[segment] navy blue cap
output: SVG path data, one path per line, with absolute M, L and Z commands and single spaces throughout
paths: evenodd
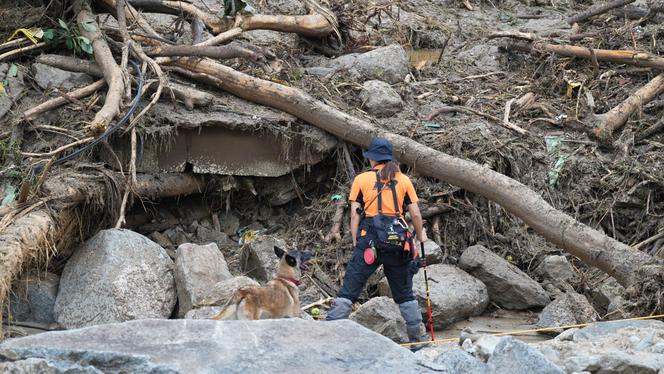
M 379 162 L 386 161 L 392 161 L 393 159 L 392 152 L 393 154 L 393 147 L 390 141 L 386 139 L 382 138 L 374 138 L 371 142 L 367 151 L 363 152 L 363 156 L 367 159 Z

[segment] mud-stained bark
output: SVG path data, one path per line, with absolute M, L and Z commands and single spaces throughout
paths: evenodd
M 250 76 L 208 59 L 183 58 L 176 61 L 176 65 L 217 78 L 220 88 L 247 100 L 282 110 L 354 144 L 367 147 L 373 137 L 380 136 L 388 139 L 393 143 L 395 153 L 400 161 L 410 164 L 418 173 L 440 179 L 481 195 L 497 203 L 516 216 L 545 238 L 589 265 L 596 267 L 614 277 L 623 285 L 631 285 L 636 270 L 645 264 L 653 262 L 653 258 L 599 232 L 575 220 L 568 215 L 554 208 L 537 193 L 520 182 L 471 161 L 460 159 L 435 150 L 403 136 L 388 132 L 318 101 L 310 95 L 300 90 Z

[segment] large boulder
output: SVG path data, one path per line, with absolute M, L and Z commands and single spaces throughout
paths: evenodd
M 275 246 L 286 250 L 286 246 L 284 241 L 271 236 L 261 236 L 254 240 L 250 241 L 243 246 L 241 250 L 241 271 L 251 277 L 261 282 L 266 282 L 272 279 L 276 276 L 278 261 L 274 251 Z
M 480 281 L 462 270 L 450 265 L 438 264 L 427 267 L 428 281 L 434 325 L 435 329 L 443 329 L 449 324 L 474 316 L 480 315 L 488 305 L 489 299 L 486 286 Z M 413 277 L 413 287 L 424 317 L 428 319 L 427 312 L 427 302 L 425 288 L 424 272 L 420 271 Z
M 314 372 L 327 373 L 350 372 L 375 373 L 412 373 L 431 372 L 409 350 L 399 346 L 390 340 L 349 320 L 327 322 L 309 321 L 294 318 L 253 321 L 167 320 L 144 320 L 102 325 L 75 330 L 51 332 L 6 341 L 0 347 L 6 354 L 15 356 L 9 370 L 31 358 L 41 358 L 60 371 L 86 372 L 135 373 L 291 373 Z
M 192 306 L 196 308 L 204 306 L 224 306 L 232 296 L 235 291 L 243 287 L 252 286 L 260 286 L 260 284 L 251 278 L 244 276 L 239 276 L 223 280 L 215 284 L 207 291 L 205 295 L 198 300 Z
M 55 302 L 58 292 L 60 277 L 56 274 L 48 272 L 41 273 L 31 272 L 18 280 L 10 299 L 9 305 L 11 316 L 14 321 L 30 322 L 37 322 L 50 324 L 55 322 L 54 311 Z
M 176 300 L 176 291 L 173 273 L 173 263 L 163 248 L 140 234 L 124 229 L 102 230 L 78 248 L 65 266 L 61 278 L 60 287 L 54 309 L 57 322 L 67 328 L 74 328 L 100 324 L 147 318 L 168 318 L 172 313 Z
M 503 337 L 501 342 L 497 345 L 491 356 L 487 362 L 488 366 L 488 373 L 497 374 L 529 374 L 533 373 L 544 374 L 561 374 L 565 373 L 562 369 L 545 357 L 542 353 L 523 342 L 511 337 Z
M 381 80 L 391 84 L 402 82 L 410 71 L 410 63 L 409 58 L 405 50 L 398 44 L 383 47 L 361 54 L 350 54 L 344 55 L 330 61 L 327 66 L 341 72 L 345 72 L 353 79 L 360 81 L 375 79 Z
M 44 90 L 51 88 L 60 88 L 64 90 L 70 90 L 74 88 L 81 87 L 93 83 L 92 77 L 84 73 L 71 72 L 40 63 L 34 63 L 32 66 L 35 82 Z
M 585 296 L 579 294 L 570 290 L 545 307 L 540 314 L 537 325 L 541 327 L 548 327 L 565 326 L 593 322 L 597 320 L 597 313 L 588 301 Z
M 364 107 L 368 113 L 380 116 L 388 116 L 393 115 L 399 112 L 403 106 L 403 102 L 398 92 L 392 88 L 389 84 L 379 80 L 369 80 L 363 84 L 360 96 Z
M 198 245 L 189 243 L 179 246 L 176 253 L 175 268 L 175 278 L 178 295 L 179 307 L 178 314 L 181 318 L 198 303 L 201 299 L 207 295 L 212 287 L 217 283 L 232 277 L 223 255 L 215 243 L 211 243 L 206 245 Z
M 581 372 L 626 374 L 639 373 L 659 373 L 664 369 L 664 322 L 652 320 L 642 321 L 620 321 L 598 322 L 572 333 L 568 339 L 554 339 L 534 344 L 534 347 L 541 351 L 547 358 L 570 373 Z
M 519 269 L 483 246 L 476 245 L 468 248 L 464 251 L 459 261 L 459 266 L 466 271 L 483 282 L 486 286 L 491 300 L 500 306 L 507 309 L 525 309 L 546 306 L 550 300 L 545 290 L 536 282 Z
M 398 307 L 390 297 L 375 297 L 360 306 L 350 317 L 350 319 L 398 343 L 404 343 L 408 342 L 408 338 L 406 331 L 405 321 L 401 315 Z

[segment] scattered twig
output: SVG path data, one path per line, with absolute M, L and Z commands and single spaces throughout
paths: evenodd
M 36 44 L 32 44 L 28 46 L 16 49 L 0 54 L 0 62 L 7 61 L 11 59 L 22 55 L 29 52 L 44 48 L 48 46 L 48 44 L 44 42 L 41 42 Z
M 22 117 L 27 120 L 31 120 L 35 118 L 39 115 L 64 105 L 69 102 L 68 98 L 78 99 L 92 94 L 106 85 L 106 82 L 103 78 L 91 84 L 67 93 L 67 97 L 59 97 L 48 100 L 24 112 Z
M 39 157 L 37 158 L 46 157 L 51 157 L 57 155 L 63 151 L 73 147 L 93 141 L 96 138 L 92 137 L 87 137 L 85 138 L 60 147 L 50 152 L 44 153 L 35 153 L 21 152 L 21 155 L 28 157 Z

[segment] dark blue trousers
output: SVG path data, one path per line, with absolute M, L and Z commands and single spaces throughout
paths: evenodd
M 345 298 L 355 302 L 362 291 L 369 277 L 375 272 L 379 265 L 383 264 L 383 269 L 388 281 L 395 303 L 399 304 L 416 299 L 412 290 L 412 279 L 419 269 L 418 267 L 414 265 L 412 260 L 396 252 L 389 252 L 385 253 L 379 249 L 376 261 L 370 265 L 366 264 L 363 257 L 364 250 L 369 246 L 373 239 L 375 243 L 375 235 L 373 231 L 364 220 L 360 226 L 360 231 L 366 234 L 359 237 L 351 258 L 347 266 L 342 286 L 337 295 L 337 297 Z

